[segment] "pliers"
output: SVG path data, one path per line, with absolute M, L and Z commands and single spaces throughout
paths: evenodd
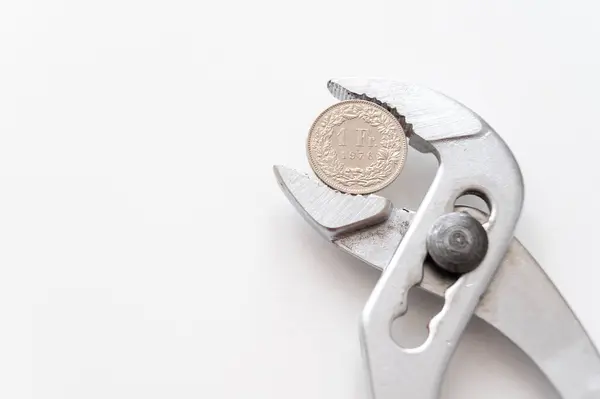
M 473 314 L 497 329 L 519 347 L 533 360 L 564 399 L 600 399 L 600 355 L 579 321 L 537 262 L 513 235 L 522 208 L 524 187 L 519 165 L 505 142 L 481 117 L 457 101 L 426 87 L 381 79 L 348 79 L 332 79 L 326 86 L 337 100 L 362 99 L 386 107 L 400 121 L 413 148 L 418 151 L 435 155 L 439 165 L 435 178 L 422 203 L 416 211 L 396 207 L 386 198 L 376 195 L 360 196 L 341 193 L 330 188 L 317 179 L 283 166 L 274 166 L 276 178 L 284 193 L 304 218 L 325 238 L 369 265 L 381 270 L 382 274 L 363 311 L 360 323 L 360 337 L 373 399 L 438 399 L 444 373 L 466 326 Z M 406 313 L 408 291 L 415 286 L 445 299 L 442 310 L 430 320 L 428 337 L 422 345 L 409 348 L 399 345 L 391 335 L 391 323 Z M 485 253 L 466 270 L 450 270 L 452 250 L 440 235 L 440 230 L 458 228 L 465 216 L 481 222 L 486 240 Z M 470 207 L 456 208 L 455 200 L 465 194 L 475 194 L 484 199 L 490 208 L 489 216 Z M 459 266 L 470 262 L 468 250 L 463 261 L 454 264 Z

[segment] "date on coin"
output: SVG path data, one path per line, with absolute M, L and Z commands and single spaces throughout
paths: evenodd
M 322 181 L 334 189 L 348 194 L 368 194 L 381 190 L 395 180 L 403 168 L 407 153 L 407 142 L 406 135 L 400 123 L 389 111 L 369 101 L 357 100 L 348 100 L 333 105 L 320 114 L 310 129 L 308 140 L 308 156 L 312 169 Z

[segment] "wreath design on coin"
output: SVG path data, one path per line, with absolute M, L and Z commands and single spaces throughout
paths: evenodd
M 358 102 L 353 102 L 323 114 L 316 122 L 320 124 L 316 127 L 311 142 L 315 152 L 314 163 L 326 176 L 328 180 L 332 180 L 344 187 L 357 186 L 365 188 L 379 184 L 396 177 L 397 173 L 393 170 L 396 165 L 404 160 L 406 153 L 405 137 L 397 121 L 391 117 L 384 111 L 369 104 L 368 107 Z M 360 118 L 379 131 L 381 138 L 373 163 L 366 168 L 345 166 L 338 158 L 335 150 L 332 145 L 332 137 L 334 133 L 334 128 L 347 121 L 356 118 Z

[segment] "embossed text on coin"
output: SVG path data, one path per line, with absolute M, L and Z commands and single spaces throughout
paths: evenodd
M 308 155 L 311 166 L 320 179 L 334 189 L 351 194 L 366 194 L 378 191 L 390 184 L 401 172 L 406 158 L 407 150 L 406 135 L 398 120 L 387 110 L 371 102 L 360 100 L 350 100 L 335 104 L 321 113 L 312 126 L 308 137 Z

